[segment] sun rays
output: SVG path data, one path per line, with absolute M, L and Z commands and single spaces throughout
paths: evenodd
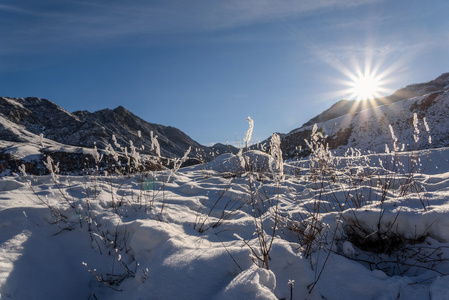
M 351 100 L 355 100 L 351 107 L 348 115 L 352 115 L 354 113 L 360 112 L 370 108 L 374 108 L 373 113 L 376 118 L 380 120 L 382 113 L 377 109 L 380 105 L 388 103 L 388 99 L 385 97 L 389 91 L 386 87 L 390 73 L 386 71 L 379 73 L 379 65 L 372 67 L 371 61 L 365 61 L 364 67 L 357 64 L 353 64 L 353 72 L 345 68 L 343 72 L 347 77 L 342 83 L 347 87 L 343 91 L 343 96 Z M 360 114 L 361 119 L 368 116 L 364 114 Z
M 371 61 L 366 61 L 364 65 L 355 64 L 352 71 L 346 67 L 340 71 L 347 76 L 347 79 L 342 82 L 347 88 L 343 92 L 344 95 L 350 99 L 361 100 L 373 100 L 385 96 L 390 91 L 385 87 L 388 82 L 388 71 L 379 72 L 379 66 L 372 67 Z
M 359 115 L 360 118 L 367 118 L 374 117 L 378 119 L 382 119 L 382 112 L 379 108 L 384 105 L 390 103 L 390 98 L 388 97 L 393 91 L 390 87 L 393 83 L 397 81 L 400 71 L 401 60 L 388 65 L 385 61 L 385 58 L 381 57 L 374 59 L 375 55 L 368 51 L 365 55 L 365 59 L 361 60 L 354 59 L 344 63 L 338 59 L 327 60 L 335 69 L 339 71 L 340 76 L 334 77 L 334 81 L 340 88 L 329 93 L 332 98 L 350 100 L 346 105 L 348 110 L 345 118 L 351 118 L 355 114 L 370 109 L 374 109 L 369 113 L 368 111 Z
M 375 74 L 367 72 L 363 74 L 359 74 L 356 78 L 351 78 L 353 79 L 351 91 L 352 93 L 350 97 L 359 100 L 365 100 L 372 99 L 376 98 L 380 96 L 379 92 L 382 87 L 380 86 L 380 82 L 379 78 Z

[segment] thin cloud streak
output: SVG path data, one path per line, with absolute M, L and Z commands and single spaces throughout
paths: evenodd
M 150 35 L 196 33 L 211 32 L 262 23 L 271 22 L 281 19 L 297 17 L 306 12 L 322 10 L 328 8 L 358 6 L 379 0 L 370 0 L 358 1 L 354 0 L 288 1 L 257 0 L 245 1 L 164 1 L 157 5 L 142 1 L 133 2 L 131 7 L 128 2 L 118 1 L 101 2 L 59 1 L 35 1 L 30 9 L 19 4 L 11 5 L 0 5 L 0 14 L 3 14 L 0 29 L 4 42 L 0 49 L 1 54 L 16 52 L 20 49 L 26 52 L 28 47 L 33 47 L 35 51 L 41 48 L 53 47 L 62 45 L 86 43 L 92 45 L 100 44 L 133 35 L 140 35 L 144 37 Z M 15 21 L 10 14 L 22 15 L 28 19 Z M 51 11 L 43 7 L 52 7 Z

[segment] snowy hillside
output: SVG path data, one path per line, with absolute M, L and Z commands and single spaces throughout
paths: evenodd
M 371 100 L 339 102 L 322 114 L 311 120 L 326 120 L 316 123 L 318 127 L 328 138 L 329 147 L 342 154 L 351 147 L 364 151 L 385 152 L 385 144 L 392 143 L 392 137 L 389 125 L 393 127 L 395 135 L 401 144 L 400 148 L 406 150 L 412 150 L 416 145 L 412 144 L 414 131 L 413 120 L 413 114 L 416 113 L 420 119 L 425 117 L 432 137 L 432 144 L 424 141 L 418 146 L 423 149 L 449 146 L 449 122 L 447 122 L 449 113 L 449 72 L 428 83 L 412 85 L 398 91 L 389 98 L 396 98 L 396 101 Z M 302 156 L 309 153 L 304 141 L 310 134 L 314 123 L 309 122 L 305 125 L 282 136 L 282 149 L 287 158 L 292 158 L 298 155 Z M 421 136 L 427 136 L 422 121 L 419 128 Z M 413 95 L 419 95 L 404 99 L 394 95 Z
M 322 113 L 316 116 L 304 124 L 303 126 L 312 125 L 316 123 L 321 123 L 344 115 L 357 113 L 364 110 L 384 105 L 388 105 L 396 102 L 439 91 L 447 90 L 449 87 L 449 73 L 444 73 L 435 79 L 425 83 L 413 84 L 400 89 L 393 93 L 392 95 L 388 96 L 361 102 L 357 100 L 340 100 Z

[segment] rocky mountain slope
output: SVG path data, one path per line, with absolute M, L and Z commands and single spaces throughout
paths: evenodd
M 213 157 L 226 152 L 236 152 L 235 147 L 218 144 L 211 147 L 204 146 L 195 141 L 179 129 L 173 127 L 150 123 L 138 117 L 121 106 L 114 109 L 104 109 L 91 113 L 87 111 L 78 111 L 70 113 L 49 100 L 38 98 L 16 98 L 0 97 L 0 171 L 13 167 L 14 171 L 19 163 L 41 160 L 43 154 L 51 152 L 52 156 L 67 157 L 67 162 L 61 166 L 71 170 L 70 166 L 76 165 L 76 170 L 82 170 L 86 158 L 92 164 L 92 148 L 105 149 L 110 144 L 118 151 L 124 152 L 125 148 L 130 152 L 131 144 L 139 149 L 139 153 L 151 155 L 156 154 L 152 146 L 151 135 L 156 136 L 160 145 L 161 155 L 166 158 L 182 157 L 190 147 L 190 163 L 209 160 Z M 34 166 L 36 172 L 42 172 L 43 165 Z
M 144 145 L 143 153 L 150 153 L 151 145 L 151 131 L 157 137 L 161 147 L 161 155 L 168 157 L 176 157 L 184 154 L 188 148 L 192 148 L 192 154 L 203 152 L 211 152 L 209 148 L 199 144 L 177 128 L 146 122 L 121 106 L 112 110 L 106 109 L 91 113 L 87 111 L 79 111 L 70 113 L 49 100 L 37 98 L 10 98 L 0 97 L 0 117 L 5 120 L 0 123 L 3 127 L 0 133 L 0 139 L 21 142 L 27 142 L 29 135 L 25 131 L 37 135 L 43 134 L 45 138 L 67 145 L 93 148 L 95 144 L 99 148 L 104 149 L 109 144 L 113 144 L 112 136 L 115 135 L 117 142 L 124 147 L 129 147 L 131 140 L 135 146 Z M 10 126 L 5 126 L 5 122 L 10 125 L 12 121 L 16 125 L 17 131 L 11 130 Z
M 445 73 L 434 80 L 424 83 L 410 85 L 397 91 L 388 97 L 371 100 L 355 101 L 341 100 L 319 115 L 313 118 L 301 127 L 293 130 L 287 134 L 281 134 L 282 149 L 286 158 L 293 158 L 297 156 L 304 156 L 308 154 L 308 147 L 304 140 L 309 139 L 314 124 L 317 124 L 318 130 L 326 136 L 330 149 L 336 150 L 340 154 L 344 153 L 347 149 L 353 147 L 363 151 L 384 152 L 386 145 L 392 148 L 393 140 L 389 125 L 391 125 L 401 150 L 412 150 L 418 148 L 432 148 L 449 146 L 449 73 Z M 415 112 L 419 120 L 417 127 L 419 131 L 420 140 L 415 144 L 414 137 L 415 129 L 413 123 L 413 116 Z M 425 118 L 430 130 L 431 144 L 422 118 Z M 269 139 L 263 142 L 268 144 Z

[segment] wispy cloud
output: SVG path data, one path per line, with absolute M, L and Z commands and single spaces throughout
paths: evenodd
M 69 1 L 42 0 L 14 2 L 10 1 L 8 5 L 0 5 L 0 33 L 4 42 L 0 49 L 0 53 L 21 51 L 33 46 L 35 52 L 40 47 L 52 47 L 60 45 L 78 44 L 83 43 L 96 44 L 122 38 L 131 35 L 139 35 L 144 38 L 152 34 L 169 34 L 211 32 L 255 24 L 271 22 L 281 19 L 297 17 L 306 12 L 315 11 L 333 7 L 348 7 L 366 4 L 378 0 L 330 0 L 300 1 L 286 0 L 282 1 L 266 0 L 246 0 L 214 1 L 208 0 L 186 1 L 180 0 L 155 2 L 143 1 Z

